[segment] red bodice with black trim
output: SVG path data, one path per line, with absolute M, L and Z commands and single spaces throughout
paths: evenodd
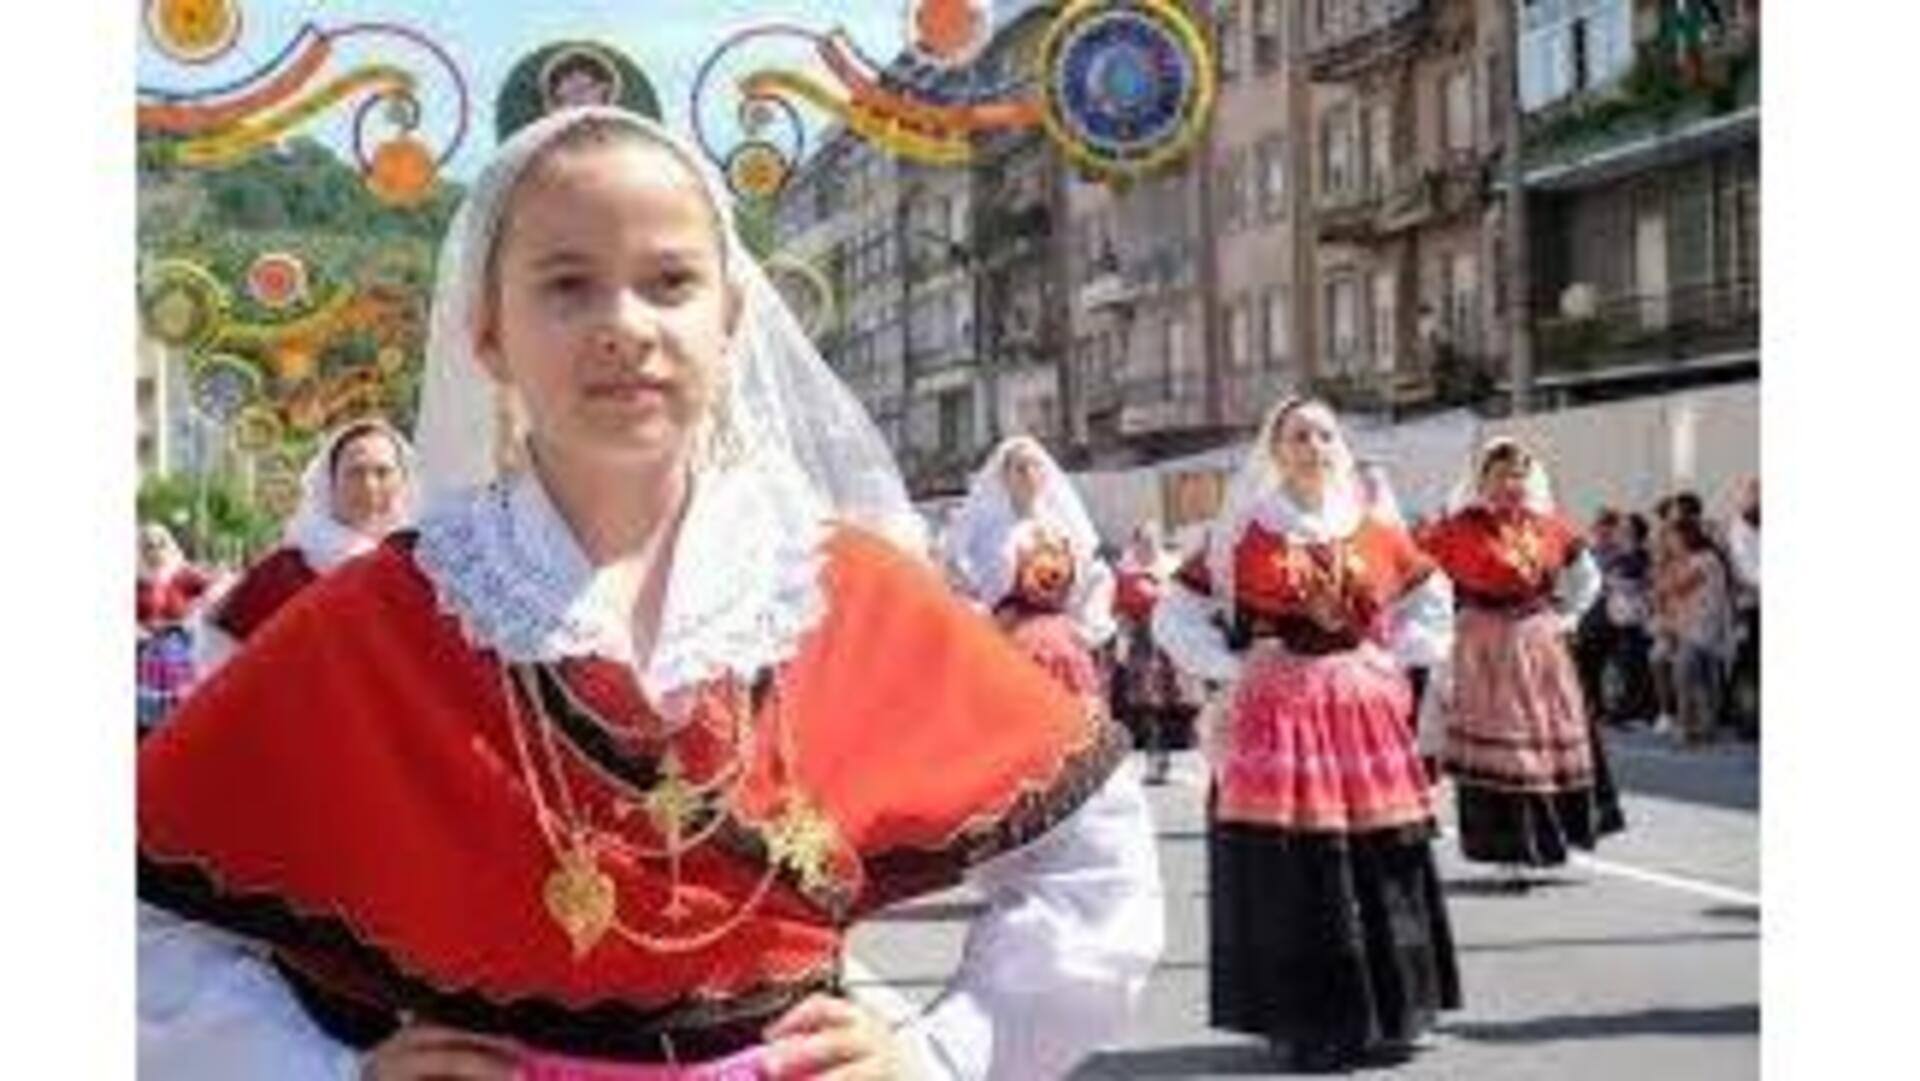
M 1428 552 L 1452 579 L 1462 602 L 1509 606 L 1540 602 L 1552 594 L 1559 573 L 1579 555 L 1584 543 L 1577 529 L 1558 515 L 1545 514 L 1522 508 L 1500 511 L 1474 505 L 1435 524 L 1424 540 Z
M 1402 528 L 1367 518 L 1347 537 L 1324 541 L 1306 541 L 1268 529 L 1257 521 L 1249 523 L 1234 548 L 1234 610 L 1238 632 L 1253 636 L 1271 634 L 1290 639 L 1332 637 L 1331 645 L 1349 644 L 1374 632 L 1390 605 L 1430 573 L 1434 564 L 1418 549 Z M 1179 573 L 1179 581 L 1198 592 L 1212 594 L 1212 583 L 1203 552 L 1190 557 Z
M 1072 811 L 1124 756 L 1125 737 L 958 604 L 928 570 L 876 537 L 847 528 L 828 541 L 822 583 L 829 609 L 790 661 L 750 684 L 712 683 L 696 694 L 684 725 L 670 735 L 623 665 L 593 660 L 504 668 L 440 611 L 403 538 L 323 579 L 262 631 L 141 749 L 138 805 L 142 899 L 267 940 L 338 986 L 420 1016 L 565 1044 L 552 1027 L 522 1027 L 527 1012 L 607 1019 L 735 1001 L 819 980 L 835 969 L 845 925 L 881 904 L 957 884 L 967 867 L 1033 838 Z M 610 902 L 622 929 L 581 937 L 561 914 L 594 918 Z M 592 874 L 556 876 L 576 839 L 592 854 Z M 545 803 L 585 835 L 556 839 L 535 813 Z
M 237 641 L 245 641 L 269 618 L 319 578 L 298 548 L 288 546 L 277 549 L 248 568 L 237 583 L 220 599 L 209 621 Z

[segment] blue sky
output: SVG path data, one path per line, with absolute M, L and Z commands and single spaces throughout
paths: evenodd
M 478 0 L 239 0 L 243 14 L 242 39 L 231 53 L 213 66 L 188 67 L 171 62 L 141 35 L 136 73 L 138 85 L 182 89 L 222 84 L 270 60 L 306 21 L 332 27 L 371 20 L 406 24 L 434 39 L 460 63 L 474 98 L 468 136 L 448 171 L 456 178 L 470 179 L 493 144 L 492 104 L 502 82 L 518 58 L 550 41 L 573 38 L 597 39 L 622 50 L 638 64 L 654 84 L 669 123 L 684 131 L 687 126 L 687 96 L 700 62 L 728 32 L 759 20 L 789 21 L 823 32 L 842 25 L 869 55 L 884 60 L 899 50 L 907 0 L 538 0 L 509 3 Z M 363 38 L 345 40 L 326 70 L 337 74 L 360 62 L 399 62 L 423 78 L 427 136 L 440 146 L 453 127 L 452 92 L 429 55 L 401 39 Z M 738 75 L 753 63 L 799 60 L 805 45 L 749 43 L 736 51 L 725 70 Z M 348 154 L 347 122 L 355 105 L 349 100 L 305 129 Z M 815 133 L 826 123 L 821 114 L 806 112 Z M 729 107 L 737 100 L 732 94 L 711 96 Z

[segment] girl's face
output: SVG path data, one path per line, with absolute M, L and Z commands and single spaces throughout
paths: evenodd
M 1270 449 L 1280 474 L 1291 489 L 1313 494 L 1323 492 L 1339 461 L 1341 448 L 1341 436 L 1334 417 L 1324 406 L 1311 403 L 1294 408 L 1288 412 L 1274 432 Z
M 167 535 L 155 528 L 141 531 L 139 538 L 139 555 L 140 565 L 146 570 L 156 570 L 165 565 L 171 556 L 173 548 Z
M 670 150 L 618 135 L 610 142 L 559 148 L 533 167 L 512 197 L 498 243 L 495 284 L 479 336 L 479 355 L 494 377 L 515 389 L 526 407 L 533 444 L 554 460 L 645 468 L 685 461 L 695 433 L 718 395 L 740 305 L 737 291 L 726 281 L 716 215 L 697 180 Z
M 1038 458 L 1022 447 L 1008 453 L 1003 464 L 1004 479 L 1009 496 L 1016 510 L 1024 514 L 1033 507 L 1037 499 L 1043 480 L 1042 466 Z
M 341 447 L 332 473 L 332 508 L 334 518 L 342 525 L 369 536 L 382 537 L 398 526 L 408 481 L 398 448 L 384 433 L 375 431 L 359 435 Z
M 1529 466 L 1524 460 L 1505 459 L 1489 465 L 1483 472 L 1481 479 L 1481 495 L 1488 505 L 1498 510 L 1511 510 L 1520 508 L 1525 504 Z

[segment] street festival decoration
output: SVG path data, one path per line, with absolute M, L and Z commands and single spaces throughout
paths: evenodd
M 189 168 L 218 168 L 242 161 L 343 102 L 358 98 L 351 125 L 352 152 L 368 190 L 385 204 L 401 207 L 417 206 L 433 192 L 440 171 L 463 142 L 469 121 L 468 91 L 463 75 L 446 51 L 429 37 L 407 26 L 383 22 L 363 22 L 328 28 L 309 21 L 266 63 L 243 76 L 216 85 L 192 88 L 139 86 L 136 129 L 155 144 L 162 161 Z M 205 65 L 232 51 L 243 23 L 236 0 L 146 0 L 144 21 L 148 39 L 162 55 L 185 64 Z M 339 42 L 369 38 L 405 41 L 427 52 L 443 70 L 454 93 L 454 127 L 437 154 L 420 135 L 423 113 L 417 74 L 394 63 L 366 63 L 321 81 Z M 370 147 L 376 120 L 387 132 Z
M 951 93 L 949 101 L 883 73 L 840 28 L 823 33 L 788 22 L 759 22 L 729 35 L 710 52 L 699 68 L 690 94 L 690 113 L 697 142 L 742 199 L 768 199 L 781 192 L 807 148 L 796 102 L 824 112 L 849 132 L 891 155 L 930 166 L 959 166 L 971 162 L 975 136 L 1040 128 L 1091 178 L 1119 184 L 1184 157 L 1203 129 L 1216 93 L 1210 55 L 1203 32 L 1173 0 L 1070 0 L 1045 30 L 1038 72 L 1024 74 L 1007 85 Z M 992 33 L 986 5 L 978 0 L 921 0 L 908 6 L 910 53 L 932 67 L 950 69 L 976 58 Z M 827 71 L 827 78 L 789 66 L 756 66 L 736 82 L 742 100 L 735 114 L 745 137 L 723 151 L 707 125 L 704 96 L 723 57 L 744 45 L 778 38 L 805 42 Z
M 202 264 L 176 258 L 155 261 L 142 276 L 140 306 L 143 327 L 154 339 L 185 354 L 189 401 L 201 415 L 222 426 L 240 449 L 258 453 L 290 442 L 304 442 L 353 418 L 390 413 L 402 394 L 406 360 L 423 346 L 425 320 L 420 300 L 411 290 L 375 271 L 308 297 L 305 263 L 287 252 L 269 252 L 255 259 L 247 274 L 250 299 L 277 317 L 258 320 L 240 319 L 230 289 Z
M 811 264 L 787 253 L 776 253 L 763 261 L 763 267 L 770 281 L 780 293 L 807 336 L 815 340 L 837 322 L 837 310 L 832 286 L 825 275 Z
M 591 41 L 559 41 L 543 46 L 524 57 L 513 66 L 497 97 L 495 109 L 496 138 L 502 143 L 524 126 L 556 110 L 570 106 L 614 105 L 659 121 L 662 115 L 654 88 L 639 67 L 623 53 L 602 43 Z

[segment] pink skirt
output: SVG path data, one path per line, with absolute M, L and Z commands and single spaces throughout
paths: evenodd
M 1411 690 L 1408 681 L 1385 653 L 1371 647 L 1321 656 L 1300 656 L 1275 648 L 1260 648 L 1249 654 L 1230 707 L 1217 763 L 1217 817 L 1222 820 L 1298 831 L 1352 833 L 1423 824 L 1432 819 L 1429 791 L 1410 728 Z
M 1578 676 L 1562 635 L 1559 616 L 1550 610 L 1519 617 L 1465 607 L 1459 611 L 1453 664 L 1454 700 L 1446 736 L 1446 768 L 1462 782 L 1482 787 L 1520 792 L 1549 793 L 1586 788 L 1593 784 L 1592 746 Z
M 754 1048 L 720 1060 L 692 1065 L 624 1064 L 539 1053 L 522 1056 L 518 1076 L 523 1081 L 764 1081 L 769 1075 L 765 1065 L 765 1049 Z
M 1064 615 L 1048 614 L 1027 617 L 1014 624 L 1010 633 L 1017 646 L 1071 692 L 1078 696 L 1104 697 L 1103 681 L 1093 656 L 1082 640 L 1073 621 Z

